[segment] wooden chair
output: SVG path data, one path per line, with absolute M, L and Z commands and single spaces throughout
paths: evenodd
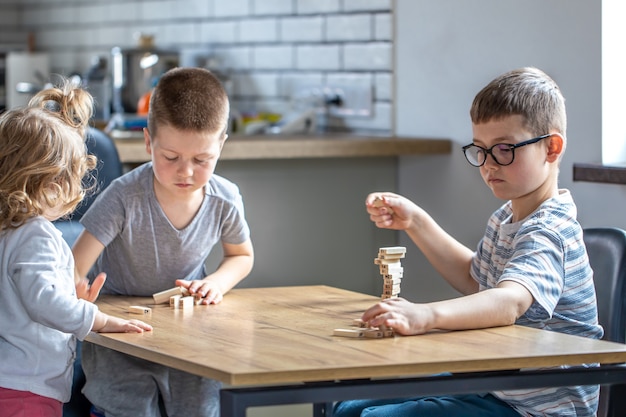
M 96 198 L 98 193 L 104 190 L 110 183 L 114 179 L 122 175 L 123 171 L 123 167 L 116 147 L 112 139 L 103 132 L 95 128 L 90 127 L 87 132 L 86 143 L 89 153 L 95 155 L 98 159 L 98 164 L 94 173 L 97 180 L 97 184 L 96 192 L 88 195 L 77 208 L 69 220 L 59 220 L 53 223 L 63 234 L 64 239 L 71 247 L 83 228 L 79 221 L 82 216 Z
M 604 339 L 615 342 L 626 343 L 626 231 L 618 228 L 606 227 L 602 228 L 590 228 L 584 229 L 584 240 L 587 250 L 591 266 L 594 272 L 594 279 L 598 304 L 599 321 L 605 330 Z M 626 415 L 626 383 L 601 387 L 600 403 L 597 417 L 617 417 Z

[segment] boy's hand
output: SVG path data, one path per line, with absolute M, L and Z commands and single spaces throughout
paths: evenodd
M 188 289 L 191 295 L 198 293 L 202 298 L 202 304 L 219 304 L 223 299 L 223 294 L 218 285 L 208 279 L 202 280 L 179 280 L 174 283 L 178 286 L 181 286 Z
M 434 321 L 434 315 L 432 309 L 423 304 L 412 303 L 403 298 L 391 298 L 382 301 L 371 307 L 363 313 L 362 320 L 366 321 L 371 326 L 376 327 L 382 325 L 392 329 L 397 333 L 403 335 L 413 335 L 422 334 L 432 329 Z
M 91 285 L 89 284 L 89 280 L 85 278 L 81 278 L 76 285 L 76 294 L 78 298 L 93 302 L 96 300 L 106 280 L 106 273 L 102 272 L 103 273 L 98 274 Z
M 404 197 L 393 193 L 383 193 L 377 192 L 369 195 L 366 199 L 366 210 L 370 216 L 370 220 L 375 223 L 377 227 L 396 230 L 406 230 L 411 224 L 411 214 L 417 210 L 416 206 Z

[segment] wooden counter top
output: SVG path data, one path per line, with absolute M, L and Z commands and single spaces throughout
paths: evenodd
M 342 134 L 322 134 L 324 135 L 276 136 L 265 135 L 259 136 L 232 136 L 226 141 L 220 160 L 286 159 L 307 158 L 341 158 L 364 157 L 382 157 L 407 155 L 446 154 L 451 152 L 452 142 L 446 139 L 361 136 Z M 112 132 L 111 136 L 114 140 L 123 163 L 142 163 L 148 160 L 142 134 L 138 132 Z

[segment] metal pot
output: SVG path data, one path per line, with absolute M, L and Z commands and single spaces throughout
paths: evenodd
M 112 58 L 113 110 L 117 113 L 136 113 L 139 99 L 154 87 L 160 76 L 167 71 L 179 65 L 179 53 L 175 51 L 160 50 L 152 48 L 122 49 L 118 47 L 114 47 L 111 52 Z

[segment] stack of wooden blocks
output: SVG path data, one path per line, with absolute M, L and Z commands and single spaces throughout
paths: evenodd
M 378 256 L 373 262 L 379 266 L 379 271 L 383 278 L 383 290 L 381 298 L 385 299 L 398 297 L 400 290 L 400 285 L 403 274 L 403 268 L 401 264 L 401 259 L 405 257 L 406 251 L 406 247 L 384 247 L 379 249 Z M 352 324 L 352 328 L 338 328 L 333 331 L 333 336 L 338 336 L 358 338 L 377 338 L 390 337 L 394 336 L 393 330 L 384 326 L 374 327 L 370 327 L 369 324 L 360 319 L 355 319 Z
M 183 309 L 191 308 L 202 303 L 202 298 L 198 293 L 191 295 L 187 289 L 183 287 L 178 286 L 173 288 L 153 294 L 154 304 L 162 304 L 169 303 L 170 307 L 174 309 L 182 308 Z M 153 313 L 150 307 L 133 305 L 128 307 L 128 312 L 134 314 L 140 314 L 147 315 Z
M 403 275 L 403 268 L 401 264 L 401 259 L 405 257 L 406 252 L 406 248 L 397 246 L 398 247 L 385 247 L 379 249 L 378 257 L 374 261 L 375 264 L 379 265 L 379 270 L 384 280 L 383 287 L 382 299 L 398 297 L 400 290 L 400 285 Z
M 180 308 L 187 308 L 192 307 L 201 303 L 202 299 L 198 294 L 191 295 L 187 289 L 183 287 L 174 287 L 172 289 L 153 294 L 155 304 L 169 303 L 170 307 L 175 309 Z

